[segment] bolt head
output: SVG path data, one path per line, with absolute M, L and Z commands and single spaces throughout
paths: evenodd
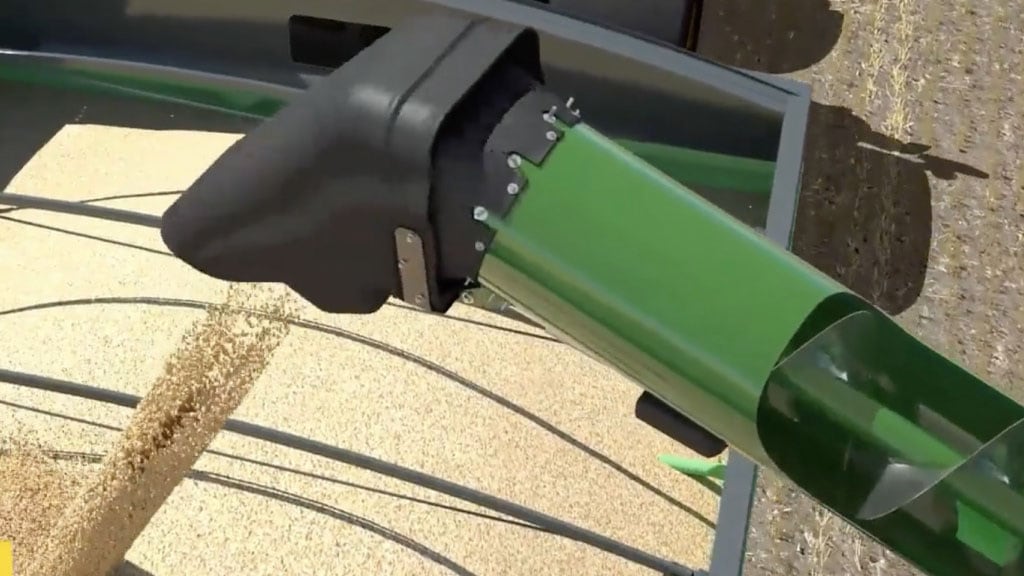
M 423 304 L 425 300 L 425 296 L 422 294 L 417 294 L 414 298 L 415 303 L 418 304 Z
M 573 116 L 580 117 L 580 110 L 574 107 L 575 101 L 574 97 L 569 97 L 566 103 L 566 108 Z
M 512 154 L 508 156 L 507 162 L 509 167 L 515 169 L 520 167 L 522 163 L 522 158 L 517 154 Z
M 476 206 L 473 211 L 473 218 L 478 221 L 482 221 L 486 220 L 489 214 L 486 208 L 480 206 Z
M 546 136 L 547 140 L 552 141 L 552 142 L 557 140 L 558 136 L 557 132 L 553 131 L 547 131 Z
M 474 299 L 473 294 L 467 291 L 462 293 L 461 298 L 462 302 L 466 304 L 474 304 Z
M 476 251 L 481 252 L 485 251 L 486 247 L 486 245 L 481 241 L 477 241 L 474 246 Z
M 514 182 L 508 184 L 506 189 L 508 194 L 513 195 L 517 195 L 520 191 L 520 185 Z

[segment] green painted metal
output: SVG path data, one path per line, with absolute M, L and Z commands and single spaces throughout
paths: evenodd
M 863 310 L 837 321 L 780 363 L 769 379 L 759 416 L 759 427 L 766 450 L 792 480 L 846 518 L 933 574 L 1022 574 L 1021 547 L 1024 529 L 1024 409 L 970 373 L 918 342 L 886 316 Z
M 522 166 L 529 185 L 507 217 L 486 219 L 497 233 L 480 274 L 483 283 L 527 310 L 548 329 L 624 373 L 761 464 L 780 471 L 829 508 L 934 575 L 1024 575 L 1024 408 L 911 336 L 876 308 L 586 125 L 569 128 L 541 166 Z
M 719 461 L 694 458 L 686 458 L 674 455 L 666 454 L 662 454 L 657 457 L 662 463 L 685 475 L 703 478 L 711 478 L 719 480 L 725 480 L 726 464 Z
M 58 65 L 35 65 L 19 62 L 6 62 L 0 57 L 0 80 L 37 84 L 63 89 L 86 91 L 166 102 L 186 104 L 190 106 L 206 108 L 233 115 L 257 118 L 266 118 L 278 111 L 285 103 L 280 97 L 274 94 L 251 89 L 228 88 L 215 82 L 213 77 L 204 79 L 201 75 L 195 75 L 193 83 L 174 75 L 172 70 L 162 70 L 158 67 L 147 66 L 148 74 L 138 71 L 131 73 L 91 69 L 87 63 L 72 61 L 63 62 Z
M 649 142 L 626 140 L 617 140 L 617 143 L 676 181 L 692 187 L 719 189 L 767 196 L 771 194 L 775 166 L 774 162 L 733 156 Z
M 489 220 L 498 232 L 480 275 L 487 285 L 531 311 L 534 317 L 628 374 L 672 406 L 683 406 L 693 419 L 723 435 L 733 446 L 759 460 L 766 460 L 755 426 L 759 400 L 769 373 L 801 324 L 827 296 L 845 291 L 842 287 L 763 239 L 761 235 L 589 128 L 581 125 L 567 132 L 542 168 L 524 165 L 529 186 L 507 221 Z M 693 386 L 689 382 L 710 382 L 712 386 Z

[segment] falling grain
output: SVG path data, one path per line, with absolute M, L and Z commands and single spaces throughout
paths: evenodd
M 213 308 L 188 332 L 145 398 L 141 401 L 125 431 L 93 477 L 88 480 L 59 517 L 25 571 L 26 576 L 102 576 L 117 566 L 165 500 L 169 497 L 255 383 L 288 332 L 288 324 L 278 319 L 290 316 L 290 302 L 285 298 L 268 298 L 266 287 L 233 285 L 224 304 Z

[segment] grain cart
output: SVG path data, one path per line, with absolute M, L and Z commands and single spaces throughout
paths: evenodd
M 763 78 L 726 69 L 641 40 L 515 3 L 438 2 L 353 5 L 351 19 L 375 24 L 349 26 L 294 15 L 270 2 L 238 7 L 237 37 L 247 37 L 261 21 L 287 28 L 290 39 L 231 45 L 229 35 L 187 41 L 165 21 L 168 13 L 200 10 L 199 3 L 177 2 L 147 27 L 145 17 L 129 27 L 105 20 L 74 29 L 75 18 L 47 19 L 42 9 L 23 17 L 20 45 L 4 53 L 3 73 L 9 77 L 164 98 L 267 119 L 229 149 L 163 216 L 160 230 L 168 248 L 197 271 L 227 281 L 284 283 L 323 311 L 372 314 L 392 296 L 439 315 L 483 287 L 534 323 L 632 378 L 643 389 L 637 414 L 698 451 L 712 456 L 726 447 L 784 475 L 825 506 L 931 574 L 1024 575 L 1024 408 L 912 337 L 879 310 L 785 251 L 763 233 L 793 215 L 794 203 L 774 196 L 781 181 L 795 181 L 799 166 L 778 143 L 803 127 L 784 122 L 793 94 Z M 282 56 L 319 69 L 272 65 Z M 93 52 L 68 54 L 73 41 L 87 42 Z

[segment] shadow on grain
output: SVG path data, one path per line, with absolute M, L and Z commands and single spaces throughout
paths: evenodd
M 898 140 L 878 131 L 850 109 L 815 102 L 811 105 L 805 143 L 804 165 L 793 245 L 793 252 L 892 315 L 908 309 L 921 294 L 927 270 L 932 230 L 932 206 L 929 176 L 950 181 L 961 176 L 987 179 L 990 175 L 974 167 L 930 154 L 928 145 Z M 805 69 L 827 56 L 840 37 L 844 17 L 826 0 L 783 0 L 765 3 L 724 0 L 709 8 L 702 25 L 701 55 L 724 64 L 762 72 L 781 73 Z
M 0 190 L 6 189 L 26 164 L 65 126 L 79 124 L 118 126 L 155 130 L 194 130 L 199 127 L 206 131 L 230 133 L 244 133 L 253 125 L 253 121 L 229 116 L 211 111 L 166 103 L 157 106 L 144 100 L 120 98 L 69 90 L 58 90 L 48 87 L 0 81 L 0 109 L 7 111 L 0 113 Z
M 126 561 L 112 572 L 110 576 L 154 576 L 152 573 L 142 568 L 131 562 Z

